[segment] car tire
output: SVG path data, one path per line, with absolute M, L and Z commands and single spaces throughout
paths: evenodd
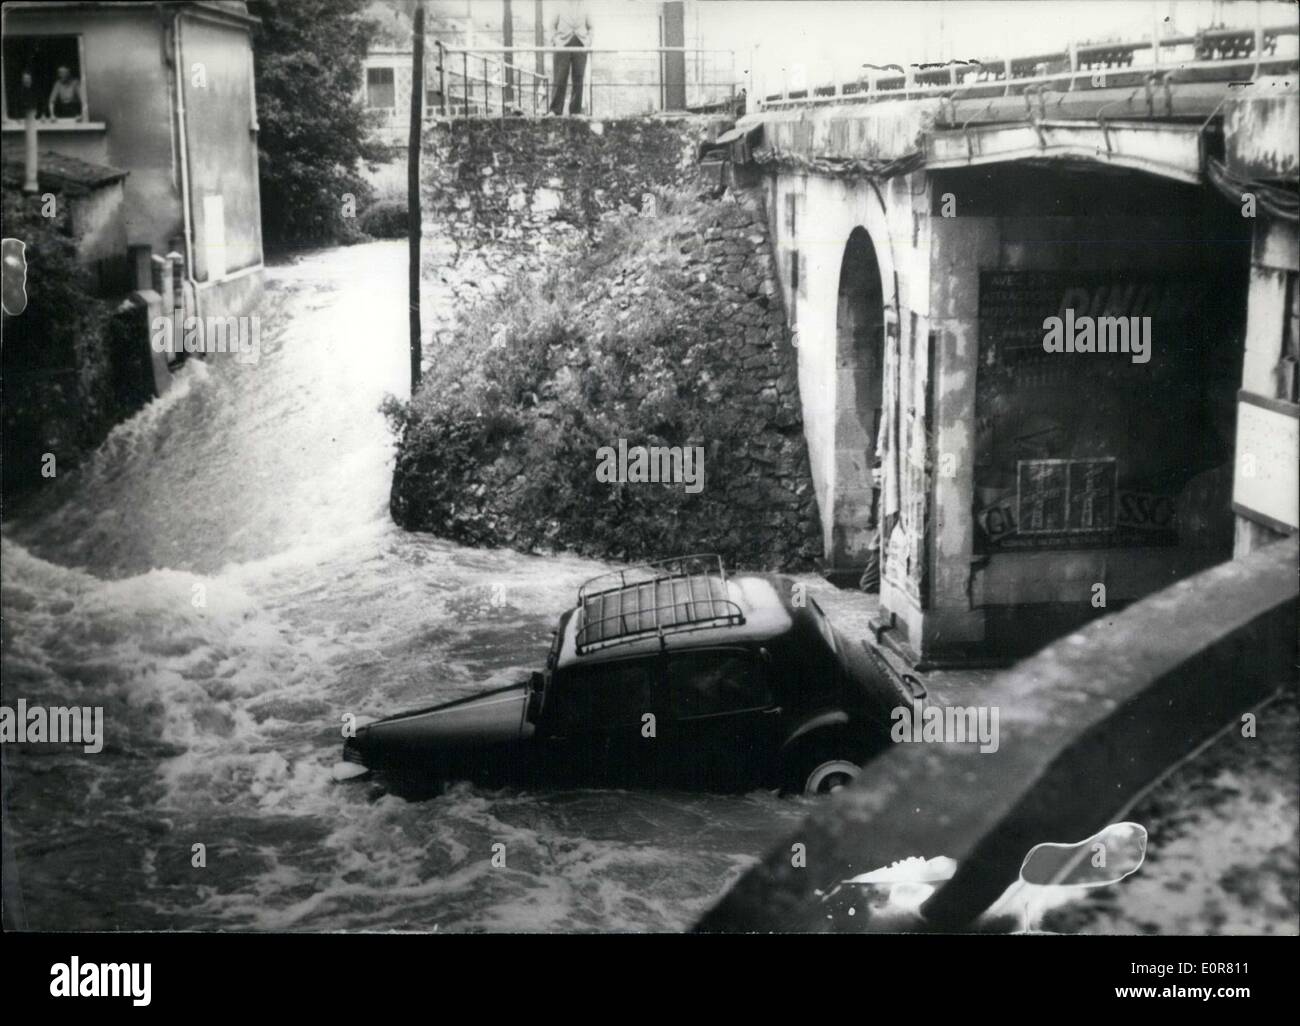
M 824 739 L 799 747 L 787 760 L 783 790 L 788 794 L 808 796 L 826 796 L 849 784 L 860 774 L 864 759 L 846 740 Z

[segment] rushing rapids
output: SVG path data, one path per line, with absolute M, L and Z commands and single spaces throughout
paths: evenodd
M 540 794 L 480 791 L 462 784 L 429 801 L 411 803 L 367 785 L 332 782 L 344 716 L 372 717 L 509 682 L 542 663 L 555 617 L 585 578 L 606 568 L 589 560 L 473 550 L 394 528 L 387 513 L 393 439 L 378 407 L 385 394 L 406 395 L 405 246 L 382 243 L 316 254 L 273 270 L 263 312 L 261 361 L 189 361 L 172 390 L 115 431 L 87 466 L 61 477 L 5 526 L 3 545 L 3 701 L 104 708 L 103 751 L 89 756 L 73 745 L 4 745 L 6 875 L 16 867 L 7 909 L 22 927 L 45 929 L 684 929 L 752 860 L 798 821 L 806 806 L 763 793 L 737 797 L 592 791 Z

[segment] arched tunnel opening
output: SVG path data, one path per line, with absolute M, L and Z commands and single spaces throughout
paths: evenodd
M 859 225 L 850 232 L 841 261 L 837 303 L 834 456 L 834 492 L 829 575 L 851 577 L 854 583 L 869 559 L 879 504 L 871 472 L 876 460 L 876 443 L 883 413 L 884 355 L 884 292 L 875 248 L 867 231 Z
M 963 366 L 973 371 L 970 427 L 962 429 L 971 449 L 969 491 L 947 515 L 969 516 L 972 539 L 969 565 L 945 564 L 942 545 L 929 590 L 933 604 L 977 606 L 983 613 L 983 645 L 1007 655 L 1020 653 L 1233 555 L 1232 498 L 1237 391 L 1241 386 L 1251 254 L 1251 221 L 1214 189 L 1132 170 L 1025 162 L 935 175 L 931 227 L 941 249 L 966 256 L 936 294 L 955 296 L 951 309 L 932 310 L 941 333 L 963 323 L 975 346 Z M 954 427 L 938 416 L 936 450 L 950 450 Z

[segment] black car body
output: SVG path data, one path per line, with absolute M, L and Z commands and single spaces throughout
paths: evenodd
M 528 682 L 367 724 L 345 742 L 344 761 L 383 771 L 391 779 L 434 781 L 460 777 L 554 783 L 735 788 L 766 786 L 813 793 L 834 790 L 888 742 L 891 710 L 912 700 L 906 688 L 869 649 L 834 629 L 816 602 L 786 577 L 756 574 L 727 577 L 717 556 L 680 559 L 605 575 L 582 586 L 577 604 L 561 616 L 544 671 L 534 673 Z

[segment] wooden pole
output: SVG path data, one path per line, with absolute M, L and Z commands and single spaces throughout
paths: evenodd
M 514 62 L 512 53 L 507 53 L 504 58 L 503 115 L 507 104 L 512 105 L 515 103 L 513 85 Z M 513 16 L 511 0 L 503 0 L 503 45 L 507 47 L 513 47 Z
M 408 144 L 408 275 L 409 343 L 411 394 L 413 398 L 420 384 L 422 351 L 421 330 L 420 287 L 421 214 L 419 169 L 424 101 L 424 68 L 425 12 L 423 0 L 416 0 L 414 19 L 414 35 L 409 139 Z
M 36 119 L 38 98 L 33 85 L 32 74 L 28 71 L 23 71 L 21 81 L 21 94 L 24 124 L 24 175 L 23 192 L 29 195 L 39 193 L 38 156 L 38 134 Z
M 544 22 L 543 0 L 535 0 L 534 11 L 534 46 L 541 47 L 547 45 L 545 33 Z M 536 52 L 534 70 L 536 75 L 540 77 L 546 74 L 545 55 L 541 52 Z M 550 98 L 548 94 L 545 101 L 549 104 Z

